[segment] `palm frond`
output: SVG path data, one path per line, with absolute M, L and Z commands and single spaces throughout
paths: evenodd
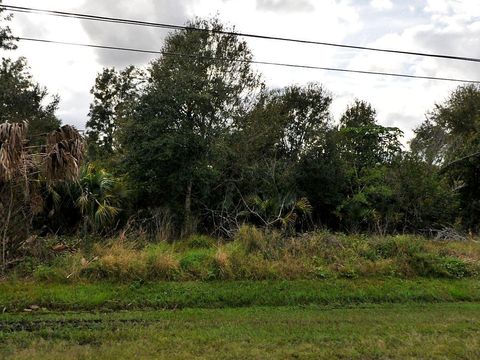
M 58 129 L 47 135 L 47 152 L 45 161 L 46 167 L 46 176 L 49 183 L 60 180 L 73 181 L 79 177 L 80 173 L 80 165 L 83 160 L 84 146 L 83 139 L 78 131 L 74 128 L 68 125 L 66 125 Z
M 28 127 L 28 122 L 18 123 L 10 123 L 7 122 L 0 124 L 0 181 L 9 181 L 19 169 L 19 165 L 22 159 L 24 149 L 23 145 Z

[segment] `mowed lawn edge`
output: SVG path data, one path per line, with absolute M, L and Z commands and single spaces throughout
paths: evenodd
M 0 282 L 0 312 L 16 312 L 33 306 L 53 310 L 89 311 L 94 310 L 168 309 L 187 308 L 217 308 L 259 306 L 341 305 L 422 302 L 480 302 L 480 281 L 475 279 L 452 280 L 422 279 L 411 280 L 391 279 L 368 279 L 309 281 L 282 281 L 190 282 L 134 283 L 129 284 L 111 283 L 87 283 L 65 284 L 25 282 Z
M 379 304 L 331 308 L 322 306 L 286 307 L 256 307 L 209 309 L 191 309 L 159 311 L 79 312 L 66 312 L 5 314 L 0 322 L 0 359 L 134 359 L 311 359 L 478 359 L 480 355 L 478 343 L 478 329 L 480 325 L 480 303 L 409 303 L 405 304 Z

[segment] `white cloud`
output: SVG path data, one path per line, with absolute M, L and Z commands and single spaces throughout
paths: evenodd
M 387 10 L 394 6 L 390 0 L 376 0 L 361 3 L 352 0 L 296 1 L 289 0 L 185 0 L 180 3 L 176 0 L 101 1 L 87 0 L 43 0 L 40 6 L 36 0 L 16 0 L 15 5 L 36 7 L 182 24 L 187 18 L 219 15 L 221 19 L 243 32 L 342 43 L 351 43 L 379 47 L 480 57 L 480 49 L 477 45 L 480 37 L 480 0 L 425 0 L 425 6 L 419 6 L 419 1 L 409 0 L 395 4 L 396 11 L 388 12 L 388 16 L 370 16 L 382 9 Z M 315 81 L 320 82 L 335 95 L 332 110 L 337 120 L 350 102 L 357 98 L 369 101 L 378 109 L 379 119 L 383 124 L 402 128 L 410 138 L 413 129 L 423 121 L 425 113 L 432 108 L 435 102 L 444 100 L 456 84 L 430 81 L 399 79 L 376 76 L 262 66 L 258 66 L 268 85 L 278 87 Z M 84 127 L 91 97 L 89 91 L 101 66 L 114 64 L 123 66 L 130 62 L 144 66 L 151 57 L 133 57 L 117 52 L 96 51 L 89 49 L 22 42 L 13 56 L 25 55 L 28 59 L 35 79 L 62 97 L 60 115 L 65 122 Z M 256 59 L 260 60 L 363 70 L 373 70 L 426 75 L 480 79 L 480 65 L 453 61 L 357 51 L 329 47 L 247 39 Z M 121 25 L 82 23 L 76 20 L 34 15 L 16 15 L 12 28 L 20 36 L 29 36 L 68 41 L 98 43 L 158 49 L 161 45 L 165 31 L 130 27 Z M 413 15 L 412 6 L 416 7 Z
M 391 0 L 371 0 L 370 3 L 370 5 L 374 8 L 378 10 L 389 10 L 393 8 L 393 4 Z

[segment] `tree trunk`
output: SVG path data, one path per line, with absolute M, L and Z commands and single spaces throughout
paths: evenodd
M 193 230 L 193 220 L 191 210 L 191 202 L 192 192 L 193 182 L 194 181 L 190 180 L 187 186 L 185 201 L 185 210 L 184 208 L 185 214 L 184 223 L 183 236 L 187 236 L 191 234 Z
M 7 262 L 6 256 L 8 235 L 8 230 L 10 225 L 10 221 L 12 212 L 13 204 L 13 186 L 10 182 L 10 198 L 8 211 L 4 226 L 2 240 L 2 274 L 5 274 Z

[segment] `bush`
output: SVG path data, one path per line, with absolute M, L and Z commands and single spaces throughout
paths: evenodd
M 229 253 L 223 248 L 219 248 L 216 253 L 214 257 L 214 270 L 215 278 L 222 279 L 230 279 L 234 277 L 231 264 L 231 259 Z
M 169 280 L 173 280 L 178 275 L 180 267 L 179 261 L 171 254 L 165 254 L 159 253 L 149 258 L 150 277 L 154 279 Z
M 32 257 L 18 267 L 12 275 L 23 276 L 33 275 L 36 280 L 62 282 L 83 279 L 105 279 L 113 281 L 145 281 L 150 280 L 177 281 L 200 280 L 232 280 L 307 279 L 377 277 L 429 277 L 457 279 L 480 276 L 480 243 L 470 242 L 440 244 L 423 238 L 411 236 L 370 237 L 359 235 L 330 234 L 325 232 L 317 232 L 293 238 L 280 238 L 274 233 L 265 233 L 254 227 L 244 226 L 239 231 L 234 241 L 216 246 L 213 239 L 206 236 L 193 236 L 178 245 L 164 242 L 143 247 L 124 241 L 117 241 L 107 245 L 96 245 L 87 254 L 79 251 L 61 256 L 53 254 L 49 260 L 40 261 Z

